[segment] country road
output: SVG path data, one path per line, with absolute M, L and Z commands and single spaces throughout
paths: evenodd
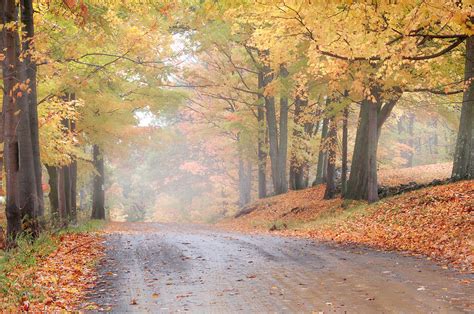
M 275 237 L 267 235 L 247 235 L 210 229 L 206 227 L 140 223 L 127 225 L 121 230 L 108 234 L 106 257 L 99 266 L 100 272 L 99 282 L 90 295 L 90 301 L 98 304 L 102 309 L 113 312 L 160 313 L 188 311 L 194 313 L 313 313 L 461 313 L 474 311 L 472 300 L 474 293 L 473 285 L 465 282 L 472 281 L 473 277 L 444 269 L 425 259 L 403 256 L 398 254 L 353 247 L 338 247 L 303 239 Z

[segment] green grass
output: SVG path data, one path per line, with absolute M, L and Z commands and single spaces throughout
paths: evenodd
M 331 209 L 331 210 L 321 213 L 316 219 L 309 221 L 301 223 L 297 228 L 301 230 L 310 230 L 317 229 L 323 227 L 330 227 L 342 222 L 353 219 L 358 216 L 366 214 L 369 207 L 369 205 L 365 203 L 351 203 L 346 205 L 344 210 Z
M 315 218 L 311 220 L 284 219 L 280 219 L 272 221 L 257 220 L 251 221 L 251 226 L 255 228 L 263 228 L 269 230 L 270 228 L 274 228 L 274 230 L 286 230 L 284 229 L 306 231 L 330 227 L 342 222 L 352 219 L 357 216 L 366 214 L 369 207 L 368 203 L 349 201 L 344 201 L 343 208 L 337 207 L 331 208 L 321 213 Z
M 104 228 L 104 227 L 106 223 L 104 220 L 88 220 L 81 223 L 80 223 L 76 226 L 72 226 L 65 229 L 60 230 L 58 234 L 75 233 L 86 233 L 98 231 Z

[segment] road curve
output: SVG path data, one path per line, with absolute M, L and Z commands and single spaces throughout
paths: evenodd
M 472 300 L 474 293 L 473 285 L 468 283 L 474 277 L 469 275 L 461 275 L 454 271 L 444 269 L 425 259 L 404 256 L 394 253 L 376 251 L 363 248 L 334 246 L 303 239 L 276 237 L 265 235 L 248 235 L 215 230 L 206 227 L 142 223 L 123 225 L 129 231 L 112 233 L 107 236 L 106 257 L 99 266 L 100 274 L 97 286 L 90 292 L 89 301 L 98 304 L 102 310 L 115 312 L 154 313 L 182 312 L 203 313 L 360 313 L 455 313 L 474 312 Z

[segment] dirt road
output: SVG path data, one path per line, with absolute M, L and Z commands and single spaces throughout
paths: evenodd
M 107 256 L 100 266 L 100 277 L 98 285 L 91 293 L 91 301 L 114 312 L 170 312 L 227 313 L 231 312 L 256 313 L 309 313 L 313 312 L 334 313 L 458 313 L 474 311 L 471 299 L 474 295 L 473 284 L 462 283 L 474 278 L 441 268 L 428 260 L 359 248 L 337 247 L 302 239 L 285 238 L 260 235 L 245 235 L 212 230 L 205 227 L 153 224 L 127 224 L 126 228 L 133 228 L 130 232 L 111 233 L 107 238 Z

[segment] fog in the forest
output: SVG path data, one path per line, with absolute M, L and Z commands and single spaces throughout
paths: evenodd
M 217 104 L 210 101 L 207 112 L 195 99 L 191 99 L 174 111 L 165 113 L 160 118 L 145 109 L 135 114 L 140 126 L 136 128 L 137 137 L 106 157 L 106 206 L 112 220 L 125 221 L 202 222 L 213 222 L 220 218 L 234 214 L 238 209 L 257 197 L 257 149 L 255 140 L 258 125 L 247 125 L 243 133 L 239 118 L 231 115 L 218 118 L 210 109 Z M 416 167 L 407 172 L 423 177 L 423 168 L 418 166 L 432 164 L 440 178 L 449 177 L 453 152 L 455 144 L 459 108 L 455 105 L 449 110 L 440 110 L 443 103 L 450 100 L 440 97 L 413 97 L 409 95 L 400 101 L 401 105 L 391 115 L 382 131 L 378 153 L 378 164 L 380 184 L 394 185 L 395 169 Z M 305 138 L 303 143 L 308 149 L 308 155 L 300 157 L 308 164 L 308 187 L 315 179 L 321 142 L 322 122 L 312 137 Z M 358 105 L 351 105 L 349 112 L 349 170 L 358 117 Z M 289 131 L 289 157 L 299 147 Z M 82 188 L 81 203 L 88 201 L 88 191 Z M 341 154 L 341 135 L 339 130 L 337 154 Z M 272 194 L 271 178 L 267 178 L 267 190 Z M 338 156 L 336 178 L 340 177 L 340 160 Z M 296 126 L 291 123 L 291 115 L 294 105 L 290 103 L 290 130 Z M 384 173 L 389 174 L 391 182 L 384 182 Z M 196 97 L 193 90 L 186 92 Z M 315 102 L 314 107 L 322 105 Z M 270 168 L 270 160 L 266 166 Z

